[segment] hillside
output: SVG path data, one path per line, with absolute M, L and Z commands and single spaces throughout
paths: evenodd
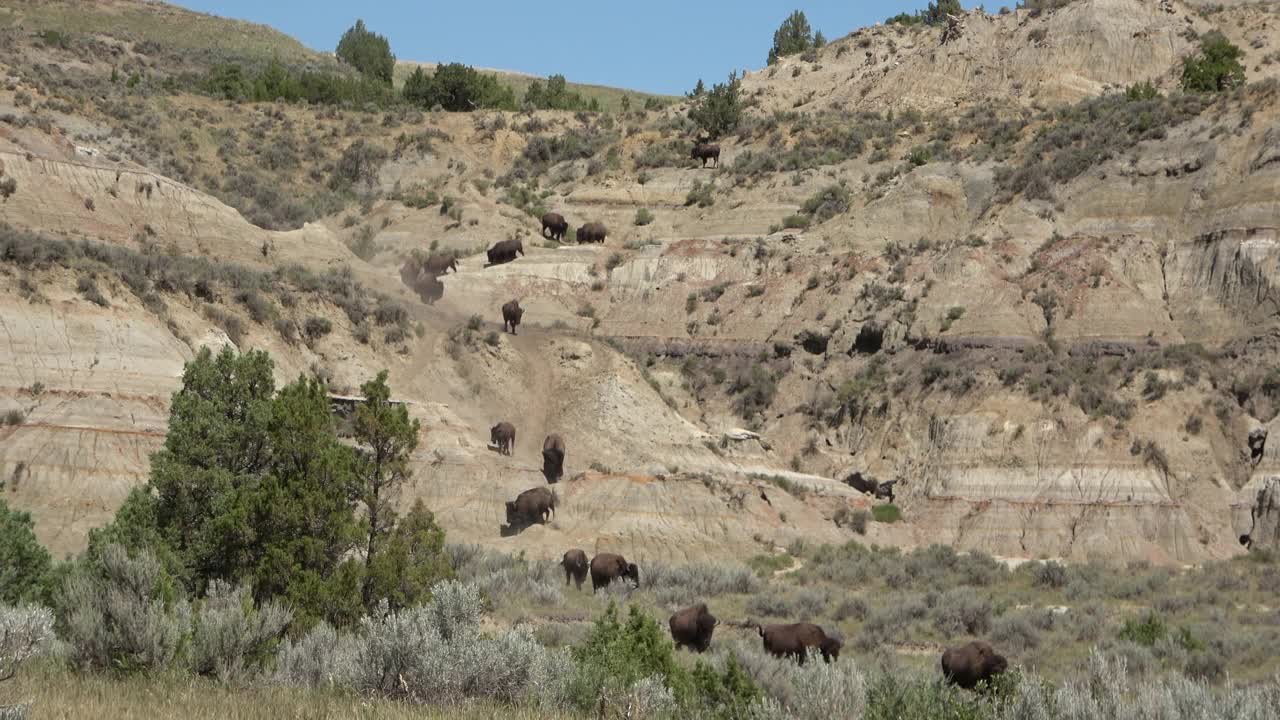
M 229 53 L 246 56 L 290 44 L 265 28 L 174 34 L 164 24 L 176 9 L 153 3 L 94 4 L 93 29 L 61 4 L 11 3 L 1 11 L 0 163 L 17 188 L 0 206 L 6 229 L 0 289 L 0 411 L 18 410 L 19 423 L 0 429 L 0 474 L 10 504 L 34 512 L 38 535 L 59 554 L 74 552 L 148 471 L 184 361 L 206 344 L 270 349 L 280 380 L 318 371 L 346 394 L 383 367 L 424 428 L 410 500 L 423 496 L 454 539 L 551 558 L 570 546 L 619 550 L 644 561 L 749 556 L 793 543 L 849 540 L 848 514 L 880 502 L 840 482 L 853 473 L 896 481 L 902 522 L 870 524 L 865 541 L 908 548 L 939 542 L 1011 558 L 1100 558 L 1184 565 L 1238 554 L 1256 487 L 1277 470 L 1275 443 L 1250 454 L 1249 434 L 1276 419 L 1276 194 L 1280 179 L 1274 6 L 1230 5 L 1212 12 L 1178 2 L 1079 0 L 1051 13 L 966 14 L 962 36 L 941 45 L 940 30 L 881 25 L 745 76 L 746 119 L 722 144 L 721 166 L 703 169 L 687 157 L 695 133 L 685 100 L 654 111 L 459 114 L 217 100 L 182 80 Z M 502 538 L 502 503 L 541 481 L 540 442 L 551 431 L 566 437 L 569 460 L 556 521 Z M 1248 86 L 1212 96 L 1179 95 L 1180 63 L 1214 27 L 1246 47 Z M 400 279 L 412 250 L 458 251 L 460 269 L 443 277 L 444 298 L 428 307 Z M 610 227 L 605 245 L 557 244 L 538 237 L 542 209 Z M 484 248 L 507 237 L 522 237 L 527 254 L 511 264 L 485 268 Z M 512 458 L 488 450 L 488 428 L 506 419 L 521 431 Z M 518 336 L 499 333 L 500 304 L 516 296 L 527 310 Z M 89 240 L 114 249 L 45 251 L 50 239 Z M 1122 90 L 1146 80 L 1163 94 L 1132 100 Z M 326 63 L 298 46 L 299 62 Z

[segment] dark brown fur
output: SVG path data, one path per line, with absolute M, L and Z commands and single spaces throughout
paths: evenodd
M 822 628 L 811 623 L 803 623 L 777 624 L 765 626 L 757 626 L 765 650 L 777 657 L 791 657 L 796 659 L 799 664 L 803 665 L 811 648 L 817 649 L 828 663 L 837 661 L 842 644 L 839 640 L 829 637 Z
M 990 679 L 1006 671 L 1008 666 L 1007 659 L 995 652 L 991 645 L 985 641 L 975 640 L 961 646 L 946 649 L 941 656 L 941 669 L 946 680 L 962 688 L 973 689 L 979 682 Z
M 636 564 L 627 562 L 625 558 L 619 555 L 610 553 L 601 553 L 593 557 L 590 564 L 590 571 L 594 593 L 597 589 L 608 586 L 615 578 L 632 578 L 638 589 L 640 582 L 639 572 Z
M 514 447 L 516 439 L 516 429 L 510 422 L 501 422 L 491 428 L 491 444 L 495 445 L 500 453 L 510 455 Z
M 449 255 L 437 254 L 429 257 L 424 264 L 424 271 L 435 276 L 446 274 L 449 268 L 457 272 L 457 262 L 456 257 Z
M 577 232 L 576 239 L 578 243 L 604 243 L 607 235 L 607 230 L 606 226 L 598 222 L 592 222 L 583 225 Z
M 519 494 L 515 500 L 506 502 L 506 516 L 508 525 L 513 527 L 535 523 L 545 523 L 554 515 L 557 499 L 553 491 L 545 487 L 537 487 L 525 491 Z
M 542 452 L 544 463 L 543 473 L 549 483 L 557 483 L 562 476 L 563 472 L 563 463 L 565 456 L 565 444 L 562 438 L 556 434 L 550 434 L 545 438 Z
M 502 305 L 502 312 L 504 323 L 504 332 L 509 328 L 510 333 L 516 335 L 516 327 L 520 324 L 523 313 L 523 309 L 519 306 L 519 302 L 516 298 Z
M 498 242 L 487 251 L 487 256 L 489 265 L 494 265 L 501 264 L 513 261 L 517 255 L 524 256 L 522 240 L 518 239 L 509 239 Z
M 691 152 L 691 158 L 701 160 L 704 169 L 708 159 L 712 160 L 714 166 L 718 166 L 720 154 L 720 148 L 718 144 L 710 143 L 698 143 L 693 148 Z
M 566 578 L 566 585 L 568 585 L 571 577 L 576 584 L 577 589 L 581 590 L 583 583 L 588 575 L 589 565 L 586 553 L 580 549 L 571 549 L 564 554 L 561 564 L 564 569 Z
M 568 229 L 569 224 L 565 218 L 559 213 L 548 212 L 543 215 L 541 219 L 542 229 L 542 236 L 547 237 L 547 230 L 551 230 L 550 238 L 559 242 L 562 241 Z
M 669 624 L 671 635 L 677 649 L 685 647 L 700 653 L 709 649 L 717 620 L 709 611 L 705 602 L 676 612 L 670 617 Z

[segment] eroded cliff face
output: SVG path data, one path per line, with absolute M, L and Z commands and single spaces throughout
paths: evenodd
M 1002 191 L 994 159 L 936 160 L 877 178 L 932 135 L 932 120 L 885 140 L 887 161 L 867 151 L 817 169 L 749 174 L 633 163 L 649 144 L 667 141 L 655 124 L 618 118 L 619 166 L 592 174 L 580 159 L 547 170 L 545 204 L 579 224 L 600 219 L 611 229 L 605 246 L 552 246 L 537 239 L 537 223 L 488 184 L 511 167 L 532 133 L 470 117 L 431 114 L 420 124 L 446 131 L 429 152 L 389 160 L 377 179 L 383 191 L 431 186 L 455 198 L 467 222 L 383 197 L 361 213 L 377 249 L 365 262 L 351 252 L 342 214 L 288 233 L 262 231 L 207 194 L 69 139 L 70 132 L 0 126 L 0 160 L 19 190 L 0 205 L 0 219 L 13 226 L 151 252 L 199 256 L 266 272 L 295 262 L 317 270 L 344 266 L 368 288 L 397 296 L 419 329 L 395 343 L 355 322 L 330 301 L 299 293 L 289 319 L 327 318 L 334 332 L 304 343 L 252 318 L 228 286 L 214 299 L 167 293 L 162 315 L 117 278 L 99 277 L 105 308 L 77 292 L 78 269 L 0 265 L 0 411 L 20 410 L 25 422 L 0 429 L 0 490 L 12 505 L 35 513 L 38 535 L 59 554 L 75 552 L 148 472 L 184 362 L 200 348 L 233 342 L 207 304 L 242 320 L 238 346 L 269 349 L 281 383 L 319 371 L 347 392 L 383 368 L 424 429 L 405 501 L 424 498 L 455 541 L 478 542 L 539 557 L 558 557 L 566 546 L 619 551 L 642 560 L 744 556 L 798 539 L 836 543 L 855 537 L 843 518 L 876 502 L 840 481 L 854 472 L 897 483 L 900 524 L 871 523 L 865 541 L 906 546 L 941 542 L 1004 556 L 1190 563 L 1240 552 L 1239 534 L 1273 543 L 1277 441 L 1268 446 L 1252 431 L 1272 426 L 1279 397 L 1247 376 L 1280 363 L 1275 303 L 1280 207 L 1280 100 L 1262 84 L 1216 101 L 1191 119 L 1096 163 L 1040 200 Z M 813 63 L 793 57 L 744 81 L 759 119 L 777 109 L 888 108 L 962 112 L 975 105 L 1052 106 L 1149 78 L 1168 89 L 1191 40 L 1213 24 L 1178 3 L 1082 0 L 1052 14 L 967 15 L 962 36 L 940 45 L 937 31 L 865 30 L 829 45 Z M 503 537 L 504 502 L 541 482 L 539 449 L 553 431 L 569 446 L 555 521 Z M 433 306 L 402 284 L 399 271 L 411 249 L 463 252 Z M 770 231 L 817 193 L 838 184 L 849 192 L 848 208 L 804 231 Z M 488 268 L 480 248 L 505 237 L 523 237 L 526 256 Z M 723 161 L 778 150 L 764 134 L 725 139 Z M 504 419 L 519 429 L 514 457 L 487 448 L 488 427 Z M 498 332 L 501 304 L 516 297 L 526 309 L 519 337 Z M 591 123 L 565 113 L 541 113 L 551 135 Z M 688 202 L 691 190 L 714 179 L 713 204 Z M 634 222 L 640 208 L 654 211 L 652 224 Z M 654 117 L 669 123 L 684 111 L 679 106 Z M 277 108 L 288 121 L 311 109 Z M 1028 124 L 1022 144 L 1048 121 Z

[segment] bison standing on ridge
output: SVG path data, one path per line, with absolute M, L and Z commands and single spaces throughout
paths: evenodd
M 508 526 L 512 528 L 523 527 L 533 523 L 546 523 L 554 516 L 557 503 L 557 499 L 553 491 L 545 487 L 537 487 L 525 491 L 519 494 L 515 500 L 506 502 L 506 518 Z
M 563 474 L 563 464 L 565 456 L 565 444 L 563 438 L 557 434 L 550 434 L 545 438 L 542 453 L 544 462 L 543 473 L 548 482 L 553 484 L 559 481 Z
M 713 166 L 718 166 L 718 162 L 720 157 L 720 148 L 718 144 L 701 142 L 692 147 L 691 156 L 692 159 L 701 160 L 703 169 L 706 167 L 707 160 L 713 160 Z
M 601 553 L 593 557 L 590 564 L 590 572 L 594 594 L 600 587 L 608 587 L 613 580 L 620 578 L 633 578 L 637 589 L 641 583 L 637 564 L 628 562 L 623 556 L 610 553 Z
M 523 244 L 519 238 L 500 241 L 490 248 L 487 252 L 488 265 L 495 265 L 507 263 L 515 260 L 517 255 L 524 256 Z
M 504 323 L 504 332 L 510 327 L 510 334 L 516 335 L 516 327 L 520 324 L 524 309 L 520 307 L 518 299 L 514 299 L 502 305 L 502 312 Z
M 604 243 L 607 235 L 607 230 L 606 226 L 598 222 L 592 222 L 583 225 L 578 231 L 576 235 L 576 239 L 578 243 Z
M 432 275 L 437 276 L 446 274 L 450 268 L 456 273 L 458 269 L 456 257 L 452 255 L 440 254 L 430 255 L 424 265 L 424 271 Z
M 491 444 L 496 447 L 499 453 L 510 456 L 516 440 L 516 428 L 509 422 L 501 422 L 491 428 Z
M 569 227 L 569 223 L 560 213 L 548 212 L 543 215 L 541 219 L 542 230 L 541 231 L 542 235 L 558 242 L 562 242 Z M 550 235 L 548 236 L 548 230 L 550 230 Z

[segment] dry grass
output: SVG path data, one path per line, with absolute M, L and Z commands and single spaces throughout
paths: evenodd
M 526 720 L 571 716 L 485 705 L 444 708 L 428 707 L 325 690 L 312 691 L 278 687 L 226 687 L 208 680 L 175 675 L 124 677 L 75 673 L 50 665 L 26 668 L 16 679 L 0 687 L 0 705 L 18 702 L 32 705 L 31 718 L 114 718 L 118 720 L 149 720 L 155 718 L 180 718 L 184 720 L 274 720 L 279 718 L 338 719 L 344 718 L 385 719 L 413 718 L 473 720 L 489 719 Z

